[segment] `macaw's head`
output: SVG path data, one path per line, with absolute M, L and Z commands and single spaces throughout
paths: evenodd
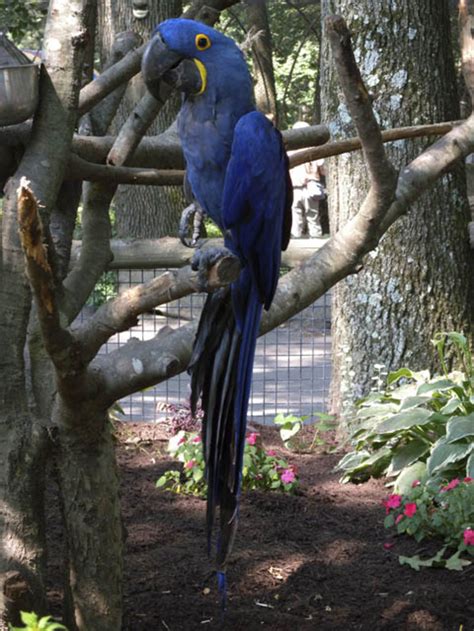
M 144 53 L 142 64 L 142 73 L 148 89 L 156 98 L 160 98 L 160 85 L 163 80 L 188 95 L 203 95 L 212 86 L 227 84 L 234 74 L 237 85 L 242 82 L 242 69 L 247 76 L 248 72 L 241 52 L 234 41 L 207 25 L 189 19 L 168 19 L 157 27 Z

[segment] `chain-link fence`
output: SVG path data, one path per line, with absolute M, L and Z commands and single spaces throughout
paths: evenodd
M 270 423 L 277 413 L 307 415 L 326 410 L 331 368 L 330 309 L 330 295 L 326 294 L 310 307 L 259 339 L 255 359 L 249 417 L 255 423 Z M 127 421 L 158 421 L 168 416 L 167 405 L 179 406 L 187 404 L 189 397 L 189 377 L 185 372 L 154 387 L 127 397 L 119 402 Z M 176 328 L 199 316 L 204 300 L 204 295 L 195 294 L 183 299 L 172 302 L 142 316 L 138 326 L 112 337 L 104 348 L 105 352 L 114 350 L 125 343 L 132 337 L 144 340 L 154 337 L 163 325 Z M 98 285 L 91 300 L 97 304 L 117 292 L 147 281 L 163 272 L 163 270 L 134 270 L 110 271 Z

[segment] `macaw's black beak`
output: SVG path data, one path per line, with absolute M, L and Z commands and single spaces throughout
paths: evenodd
M 142 75 L 149 91 L 158 101 L 164 101 L 164 97 L 171 86 L 187 94 L 195 94 L 200 92 L 202 85 L 202 79 L 198 68 L 192 59 L 188 59 L 169 49 L 158 32 L 150 41 L 145 50 L 142 61 Z

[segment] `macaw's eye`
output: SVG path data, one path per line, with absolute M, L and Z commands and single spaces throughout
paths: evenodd
M 211 42 L 208 36 L 204 34 L 200 34 L 196 35 L 195 41 L 197 49 L 201 51 L 205 50 L 211 46 Z

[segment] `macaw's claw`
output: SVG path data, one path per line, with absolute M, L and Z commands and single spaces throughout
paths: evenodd
M 179 236 L 181 243 L 187 247 L 196 248 L 200 238 L 203 231 L 203 225 L 204 213 L 198 202 L 193 202 L 183 210 L 180 221 L 179 228 Z M 190 230 L 192 235 L 191 238 L 188 237 Z
M 231 258 L 238 262 L 238 258 L 226 248 L 209 247 L 209 248 L 196 250 L 191 260 L 191 267 L 193 270 L 198 272 L 199 287 L 201 291 L 207 292 L 210 290 L 209 281 L 209 270 L 220 260 L 224 258 Z

